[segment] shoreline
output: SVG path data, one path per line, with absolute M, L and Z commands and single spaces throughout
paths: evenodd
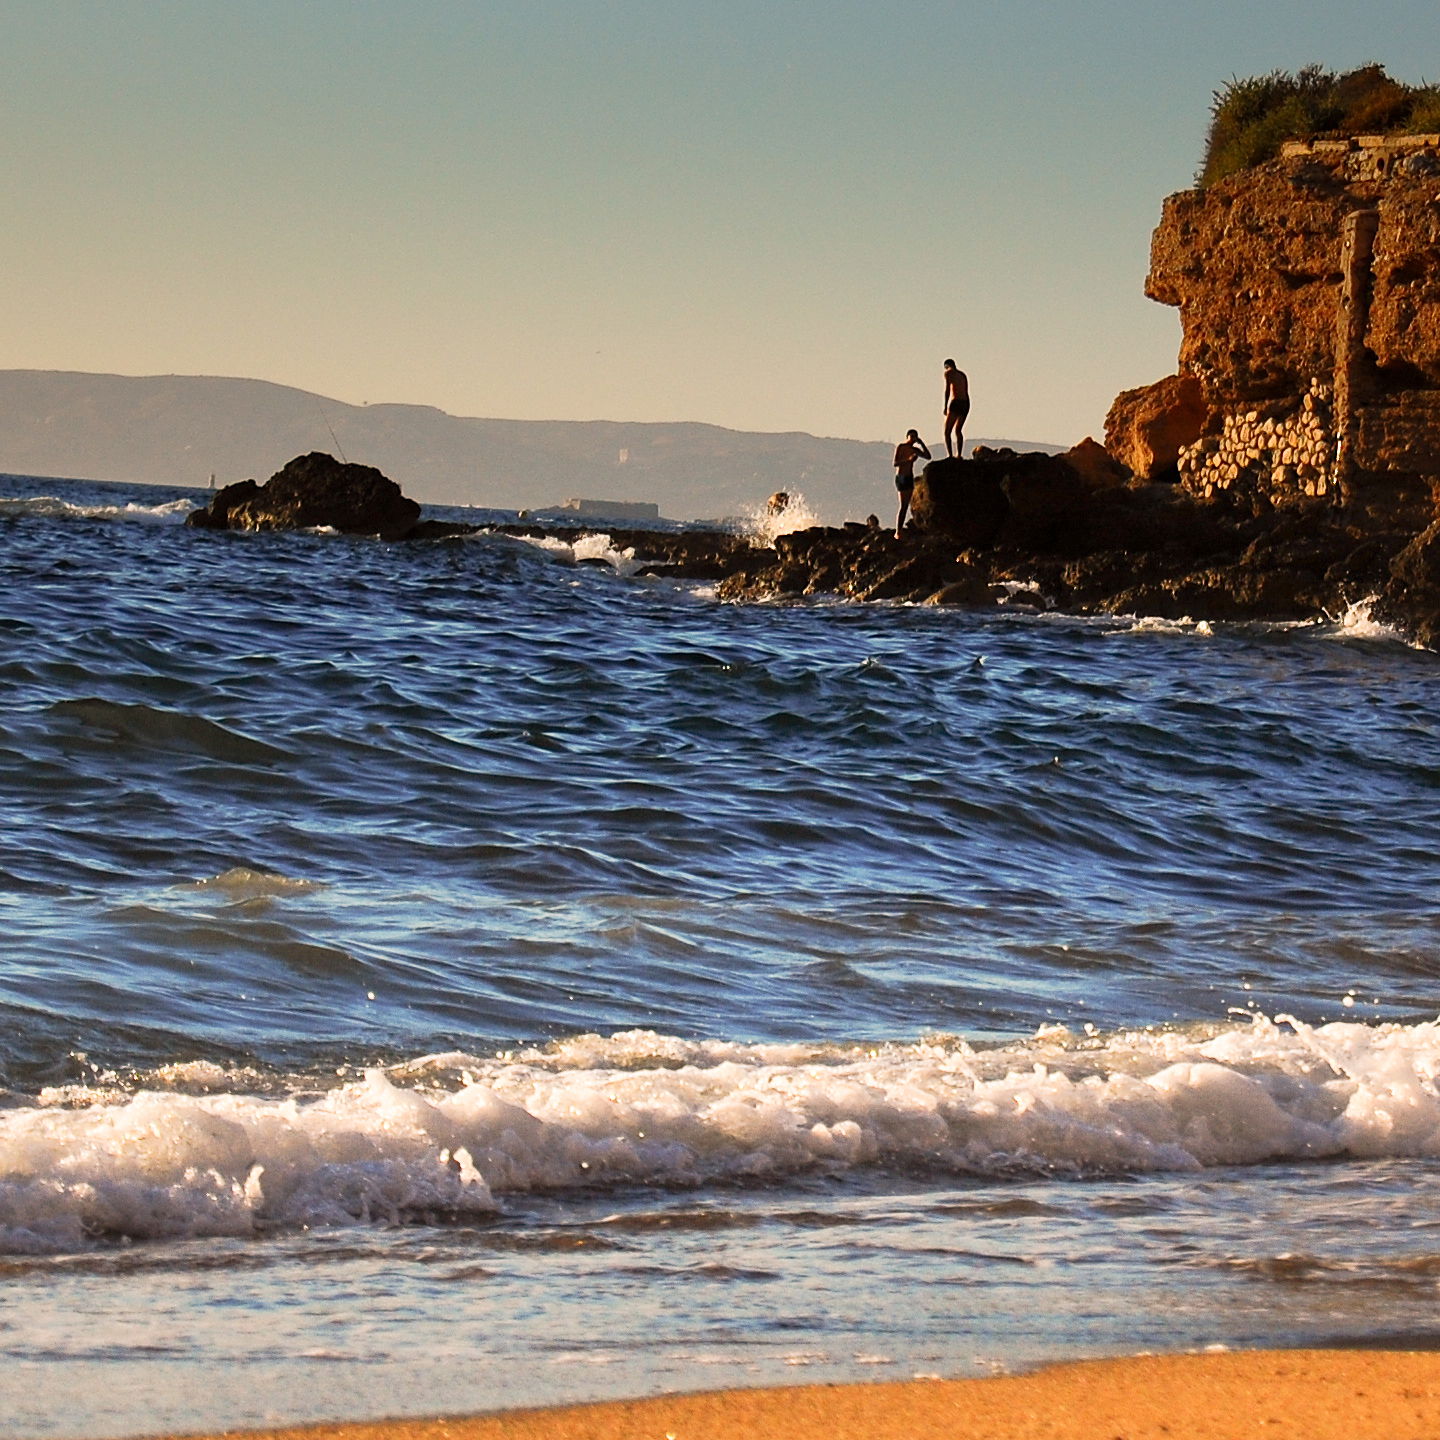
M 1015 1376 L 724 1390 L 456 1417 L 382 1420 L 186 1435 L 183 1440 L 208 1440 L 245 1435 L 281 1440 L 641 1440 L 737 1440 L 741 1437 L 782 1437 L 786 1440 L 960 1440 L 1179 1440 L 1289 1440 L 1419 1440 L 1440 1434 L 1440 1351 L 1301 1349 L 1140 1356 L 1061 1363 Z

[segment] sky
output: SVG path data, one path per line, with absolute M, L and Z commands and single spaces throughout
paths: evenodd
M 1409 83 L 1440 79 L 1435 0 L 1091 0 L 1087 3 L 717 0 L 0 0 L 1 368 L 246 376 L 303 388 L 350 403 L 405 402 L 486 418 L 684 421 L 872 440 L 939 431 L 942 359 L 953 356 L 971 377 L 971 434 L 1066 443 L 1097 434 L 1115 394 L 1174 372 L 1178 315 L 1143 297 L 1149 241 L 1164 196 L 1193 182 L 1214 91 L 1232 77 L 1315 62 L 1340 70 L 1376 59 Z

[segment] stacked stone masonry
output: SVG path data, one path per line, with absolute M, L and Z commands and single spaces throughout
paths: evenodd
M 1281 160 L 1316 160 L 1334 167 L 1343 178 L 1350 181 L 1370 181 L 1383 180 L 1394 174 L 1424 177 L 1440 174 L 1440 133 L 1399 136 L 1370 135 L 1334 140 L 1290 141 L 1281 146 Z
M 1263 495 L 1273 503 L 1304 497 L 1324 497 L 1331 491 L 1335 445 L 1330 413 L 1330 387 L 1316 379 L 1299 403 L 1274 402 L 1263 408 L 1222 415 L 1218 430 L 1181 449 L 1177 463 L 1182 486 L 1207 500 L 1226 493 L 1249 499 Z

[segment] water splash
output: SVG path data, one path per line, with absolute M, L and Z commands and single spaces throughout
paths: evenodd
M 609 534 L 602 532 L 584 532 L 571 541 L 552 535 L 514 537 L 522 542 L 571 564 L 604 563 L 621 575 L 631 575 L 638 567 L 635 550 L 631 548 L 622 550 L 617 548 Z
M 771 548 L 778 536 L 812 528 L 822 523 L 802 492 L 778 492 L 771 500 L 751 507 L 743 514 L 737 527 L 739 533 L 746 535 L 757 548 Z M 782 506 L 774 503 L 782 494 L 786 500 Z
M 1373 607 L 1379 597 L 1373 594 L 1349 604 L 1344 612 L 1335 619 L 1332 638 L 1347 639 L 1404 641 L 1405 637 L 1394 628 L 1374 618 Z

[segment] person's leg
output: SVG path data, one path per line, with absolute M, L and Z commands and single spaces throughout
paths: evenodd
M 909 508 L 912 492 L 912 487 L 900 487 L 899 492 L 899 498 L 895 531 L 896 539 L 900 538 Z
M 957 424 L 956 413 L 952 410 L 947 412 L 945 424 L 944 437 L 947 457 L 953 458 L 956 452 L 952 444 L 952 438 Z

